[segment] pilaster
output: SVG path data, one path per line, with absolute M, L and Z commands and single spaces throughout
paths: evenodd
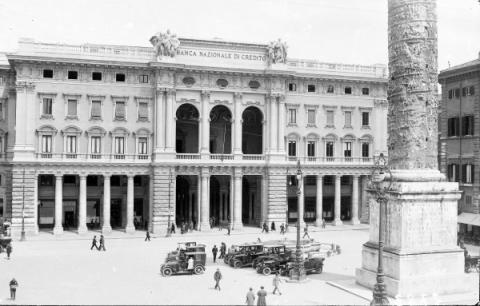
M 202 101 L 201 110 L 201 116 L 200 120 L 202 126 L 201 129 L 202 133 L 201 142 L 201 148 L 200 152 L 202 156 L 202 159 L 209 159 L 210 151 L 209 145 L 210 145 L 209 139 L 210 135 L 210 92 L 205 90 L 201 92 Z
M 236 160 L 242 160 L 242 94 L 237 91 L 234 95 L 234 120 L 233 118 L 234 124 L 234 144 L 233 153 Z
M 21 235 L 22 227 L 22 219 L 24 222 L 24 227 L 26 235 L 32 235 L 36 234 L 37 228 L 37 221 L 35 218 L 36 212 L 34 196 L 35 192 L 35 171 L 28 167 L 14 165 L 12 169 L 12 195 L 11 218 L 11 234 L 16 237 Z
M 17 81 L 16 86 L 16 115 L 15 122 L 23 124 L 17 124 L 15 128 L 15 144 L 13 148 L 14 155 L 13 158 L 14 161 L 20 161 L 33 160 L 35 151 L 35 140 L 34 125 L 36 121 L 35 118 L 36 112 L 34 106 L 36 102 L 35 99 L 35 83 L 24 81 Z
M 63 218 L 63 174 L 59 173 L 55 175 L 55 214 L 54 223 L 55 221 L 53 232 L 56 236 L 63 233 L 62 216 Z

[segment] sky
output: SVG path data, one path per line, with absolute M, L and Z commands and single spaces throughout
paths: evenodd
M 141 46 L 150 46 L 149 39 L 154 33 L 168 29 L 180 37 L 209 39 L 220 38 L 225 40 L 264 43 L 280 38 L 288 43 L 288 58 L 313 59 L 324 62 L 356 64 L 387 64 L 388 57 L 387 44 L 387 0 L 155 0 L 40 0 L 0 0 L 0 51 L 9 52 L 16 50 L 19 38 L 25 37 L 44 42 L 77 44 L 90 43 Z M 479 58 L 480 49 L 480 4 L 478 0 L 437 0 L 439 43 L 439 70 Z

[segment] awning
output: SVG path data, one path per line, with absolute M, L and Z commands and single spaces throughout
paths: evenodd
M 458 215 L 458 223 L 474 225 L 475 226 L 480 226 L 480 214 L 469 213 L 465 213 L 465 212 Z

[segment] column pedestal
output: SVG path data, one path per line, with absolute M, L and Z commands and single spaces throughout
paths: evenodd
M 386 215 L 383 219 L 388 225 L 385 232 L 384 263 L 384 269 L 386 289 L 388 295 L 397 299 L 405 299 L 415 297 L 425 297 L 458 294 L 474 291 L 474 285 L 464 272 L 464 251 L 457 246 L 457 202 L 460 198 L 462 193 L 458 191 L 458 183 L 431 180 L 429 181 L 403 181 L 393 182 L 386 209 Z M 362 267 L 356 270 L 356 282 L 371 289 L 376 282 L 376 275 L 378 260 L 378 234 L 379 206 L 376 201 L 372 199 L 370 217 L 370 240 L 364 244 L 362 254 Z M 419 177 L 419 169 L 411 172 Z

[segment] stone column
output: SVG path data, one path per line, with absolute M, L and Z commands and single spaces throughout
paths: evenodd
M 127 200 L 126 221 L 126 225 L 125 232 L 128 233 L 133 233 L 135 232 L 134 221 L 133 223 L 134 215 L 134 175 L 129 174 L 127 177 Z
M 33 199 L 34 211 L 34 218 L 33 222 L 34 226 L 34 233 L 37 234 L 38 234 L 39 229 L 38 220 L 38 174 L 36 173 L 35 172 L 33 177 L 34 191 Z
M 174 111 L 175 107 L 175 89 L 168 89 L 167 92 L 166 116 L 166 146 L 165 151 L 172 153 L 175 152 L 175 132 L 176 128 L 174 119 L 175 115 Z
M 323 214 L 323 176 L 321 175 L 317 175 L 316 188 L 316 220 L 315 224 L 318 228 L 322 226 Z
M 298 198 L 298 218 L 300 218 L 300 227 L 305 227 L 304 214 L 304 201 L 305 197 L 304 190 L 304 176 L 302 176 L 300 182 L 298 182 L 298 186 L 300 189 L 300 195 Z
M 242 157 L 242 101 L 242 94 L 240 93 L 235 93 L 234 96 L 234 131 L 234 145 L 233 152 L 235 155 L 235 159 L 239 159 L 239 161 Z
M 336 175 L 335 178 L 335 197 L 334 201 L 335 205 L 334 210 L 334 218 L 333 225 L 342 225 L 343 223 L 340 218 L 341 214 L 341 175 Z
M 55 175 L 56 180 L 55 189 L 55 223 L 54 227 L 53 232 L 55 235 L 64 233 L 63 232 L 62 218 L 63 216 L 63 174 L 59 174 Z
M 201 149 L 200 153 L 207 159 L 209 158 L 210 150 L 209 146 L 210 128 L 210 115 L 209 113 L 210 109 L 209 105 L 210 101 L 210 91 L 202 91 L 201 94 L 202 99 L 201 112 L 202 137 L 201 138 Z
M 234 175 L 231 175 L 230 178 L 230 186 L 229 209 L 230 213 L 228 217 L 229 217 L 229 224 L 233 229 L 234 213 L 234 200 L 235 192 Z
M 269 119 L 272 129 L 271 127 L 270 134 L 270 153 L 277 153 L 278 145 L 278 141 L 277 143 L 278 137 L 278 128 L 277 124 L 278 120 L 278 113 L 277 100 L 275 96 L 270 96 L 269 103 L 270 101 L 270 121 Z
M 234 219 L 233 228 L 236 230 L 240 230 L 243 228 L 242 219 L 242 180 L 243 176 L 242 171 L 239 167 L 234 170 L 234 183 L 235 187 L 234 192 Z
M 103 216 L 102 233 L 107 234 L 111 232 L 112 231 L 110 219 L 111 213 L 111 202 L 110 191 L 111 193 L 110 186 L 110 181 L 111 177 L 110 174 L 106 174 L 108 175 L 104 175 L 103 208 Z
M 352 187 L 352 213 L 351 222 L 354 226 L 355 225 L 359 224 L 360 222 L 358 218 L 358 214 L 359 206 L 358 208 L 359 198 L 359 189 L 358 191 L 359 183 L 359 175 L 355 175 L 353 176 Z
M 196 228 L 197 230 L 201 230 L 202 210 L 203 201 L 202 184 L 202 176 L 198 174 L 197 179 L 197 193 L 196 212 Z
M 209 211 L 209 204 L 208 197 L 209 191 L 208 186 L 208 182 L 210 178 L 209 168 L 202 168 L 201 173 L 201 230 L 205 231 L 210 229 L 209 218 L 210 214 Z
M 286 127 L 285 123 L 286 115 L 285 96 L 281 95 L 279 98 L 278 120 L 278 153 L 284 155 L 285 153 L 285 131 Z
M 157 89 L 156 93 L 155 116 L 155 123 L 156 127 L 155 134 L 155 153 L 159 153 L 164 151 L 165 149 L 165 103 L 166 105 L 165 90 L 163 89 Z
M 478 288 L 464 272 L 464 251 L 457 246 L 457 202 L 461 196 L 456 182 L 447 182 L 444 176 L 438 171 L 437 158 L 437 144 L 438 140 L 437 127 L 437 45 L 436 0 L 388 0 L 389 67 L 388 88 L 388 160 L 391 171 L 379 187 L 391 189 L 386 193 L 388 204 L 379 204 L 374 193 L 370 193 L 372 197 L 370 213 L 370 240 L 363 245 L 362 256 L 362 267 L 356 271 L 356 282 L 372 289 L 376 281 L 379 239 L 379 212 L 385 210 L 383 228 L 385 248 L 383 253 L 385 289 L 388 295 L 396 298 L 395 304 L 403 304 L 419 300 L 426 304 L 436 304 L 440 301 L 449 301 L 461 294 L 474 292 L 474 287 Z
M 80 174 L 79 177 L 80 177 L 79 198 L 78 224 L 78 227 L 77 232 L 80 234 L 86 233 L 88 230 L 86 225 L 87 221 L 86 219 L 87 211 L 87 188 L 86 183 L 87 175 L 85 174 Z
M 264 173 L 262 176 L 261 182 L 262 186 L 262 192 L 261 211 L 261 216 L 260 225 L 261 227 L 265 221 L 266 223 L 268 216 L 268 174 Z
M 192 191 L 193 192 L 189 192 L 189 216 L 188 220 L 189 222 L 193 221 L 194 202 L 194 192 Z

